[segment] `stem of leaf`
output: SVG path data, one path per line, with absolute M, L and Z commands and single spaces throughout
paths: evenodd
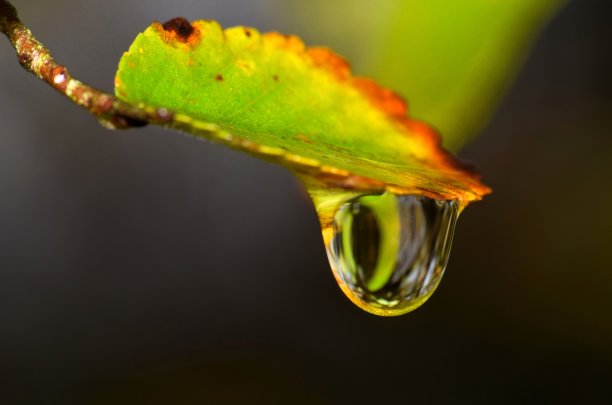
M 57 63 L 52 56 L 50 52 L 19 19 L 17 11 L 11 3 L 5 0 L 0 0 L 0 30 L 9 40 L 16 51 L 18 60 L 24 69 L 32 73 L 61 93 L 76 104 L 84 108 L 96 117 L 102 125 L 110 129 L 123 129 L 142 126 L 152 123 L 160 125 L 167 125 L 171 123 L 174 115 L 165 109 L 157 109 L 131 104 L 118 99 L 112 95 L 87 85 L 76 79 L 69 73 L 66 67 Z

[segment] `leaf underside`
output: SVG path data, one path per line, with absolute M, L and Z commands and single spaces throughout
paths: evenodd
M 115 94 L 125 101 L 168 110 L 174 113 L 173 127 L 192 133 L 285 165 L 295 172 L 317 178 L 331 185 L 362 190 L 388 190 L 402 194 L 419 194 L 442 199 L 459 199 L 465 204 L 479 199 L 490 191 L 474 173 L 441 148 L 437 134 L 426 125 L 408 118 L 406 104 L 399 96 L 367 79 L 353 77 L 346 62 L 326 48 L 306 48 L 300 38 L 273 33 L 261 34 L 253 28 L 237 27 L 224 30 L 214 21 L 195 21 L 192 25 L 180 17 L 164 24 L 154 23 L 138 36 L 121 59 L 115 82 Z

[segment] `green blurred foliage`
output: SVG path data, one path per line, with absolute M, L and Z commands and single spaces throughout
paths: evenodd
M 353 61 L 358 73 L 371 76 L 384 85 L 397 91 L 409 100 L 411 116 L 427 121 L 442 133 L 444 146 L 452 150 L 457 150 L 482 129 L 522 63 L 531 42 L 541 27 L 565 0 L 521 0 L 503 1 L 481 0 L 384 0 L 375 2 L 344 0 L 332 2 L 315 0 L 307 2 L 289 2 L 298 22 L 309 33 L 308 38 L 316 42 L 330 45 Z

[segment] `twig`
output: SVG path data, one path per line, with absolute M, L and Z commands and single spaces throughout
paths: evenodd
M 0 0 L 0 31 L 5 34 L 15 49 L 19 62 L 25 70 L 29 71 L 67 97 L 76 104 L 86 109 L 98 119 L 103 126 L 112 129 L 122 129 L 143 126 L 149 123 L 164 125 L 171 123 L 174 115 L 165 109 L 156 109 L 142 106 L 138 106 L 119 100 L 114 96 L 87 85 L 72 77 L 65 66 L 56 63 L 48 49 L 34 37 L 32 33 L 20 20 L 14 6 L 5 0 Z

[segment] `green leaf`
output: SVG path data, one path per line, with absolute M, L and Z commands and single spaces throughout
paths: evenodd
M 196 21 L 192 25 L 179 17 L 164 24 L 155 23 L 139 35 L 120 61 L 115 90 L 118 97 L 126 101 L 169 110 L 174 113 L 174 126 L 181 129 L 282 164 L 296 172 L 322 180 L 331 185 L 362 190 L 388 190 L 402 194 L 421 194 L 436 198 L 457 199 L 467 203 L 480 198 L 490 190 L 479 182 L 478 177 L 441 148 L 436 134 L 424 124 L 407 118 L 405 103 L 397 95 L 367 79 L 353 77 L 346 62 L 325 48 L 306 48 L 299 38 L 275 33 L 261 34 L 252 28 L 238 27 L 223 30 L 216 22 Z
M 294 1 L 288 3 L 310 39 L 332 44 L 338 50 L 357 62 L 358 69 L 409 98 L 411 116 L 424 120 L 441 132 L 444 146 L 452 150 L 457 150 L 478 133 L 490 116 L 524 60 L 525 54 L 537 32 L 564 0 L 384 0 L 375 2 L 360 0 L 312 0 L 308 2 Z M 342 15 L 342 24 L 338 24 L 337 15 Z M 314 24 L 312 16 L 320 16 Z

